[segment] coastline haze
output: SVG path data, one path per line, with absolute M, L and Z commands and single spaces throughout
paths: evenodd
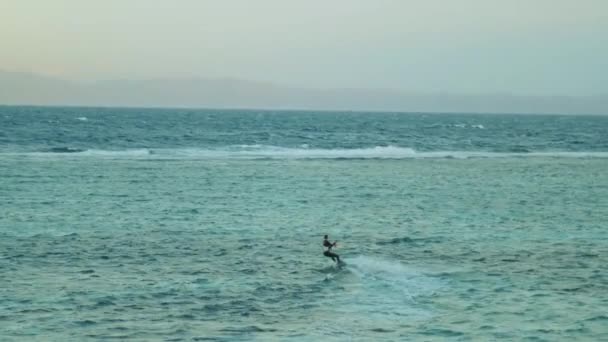
M 47 75 L 72 81 L 222 79 L 248 80 L 298 89 L 368 89 L 372 92 L 397 92 L 411 94 L 448 94 L 460 96 L 487 96 L 486 101 L 491 104 L 499 93 L 509 96 L 576 97 L 601 97 L 608 93 L 608 76 L 603 65 L 608 58 L 608 25 L 600 16 L 608 10 L 604 1 L 537 1 L 533 3 L 470 0 L 453 3 L 434 1 L 336 1 L 328 5 L 322 1 L 302 2 L 260 1 L 256 2 L 182 1 L 177 5 L 159 1 L 109 1 L 102 3 L 83 3 L 65 0 L 47 4 L 30 1 L 10 1 L 4 5 L 7 16 L 0 25 L 3 53 L 0 57 L 0 70 Z M 33 96 L 27 103 L 48 103 Z M 370 109 L 353 103 L 348 109 Z M 1 100 L 7 104 L 21 102 L 9 98 Z M 75 99 L 61 104 L 80 104 Z M 604 108 L 590 112 L 606 113 Z M 308 107 L 319 108 L 314 101 Z M 138 105 L 155 105 L 133 101 Z
M 604 115 L 608 113 L 608 96 L 520 96 L 505 94 L 483 95 L 466 95 L 439 93 L 420 94 L 386 90 L 362 89 L 318 89 L 283 86 L 270 83 L 231 79 L 205 79 L 201 78 L 177 79 L 122 80 L 91 82 L 75 82 L 25 73 L 9 73 L 0 71 L 0 104 L 15 105 L 114 107 L 224 108 L 291 110 L 369 111 L 471 113 L 573 114 Z

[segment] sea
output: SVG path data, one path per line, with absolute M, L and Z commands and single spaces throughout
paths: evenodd
M 0 106 L 0 341 L 483 341 L 608 341 L 608 116 L 560 115 L 403 113 L 131 108 L 101 108 Z M 323 235 L 338 243 L 334 250 L 346 264 L 339 266 L 323 255 Z

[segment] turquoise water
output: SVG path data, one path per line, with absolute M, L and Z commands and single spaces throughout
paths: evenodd
M 537 341 L 608 340 L 608 235 L 605 230 L 608 207 L 608 117 L 279 112 L 2 107 L 0 111 L 0 336 L 3 341 L 39 340 L 70 341 L 113 339 L 190 341 L 194 340 L 407 341 L 532 340 Z M 323 234 L 336 241 L 346 267 L 338 268 L 322 255 Z

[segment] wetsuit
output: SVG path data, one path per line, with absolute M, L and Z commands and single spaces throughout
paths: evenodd
M 340 258 L 339 255 L 335 254 L 336 253 L 331 252 L 332 246 L 333 248 L 336 244 L 336 242 L 333 243 L 333 244 L 328 241 L 329 240 L 324 240 L 323 242 L 323 246 L 327 248 L 327 250 L 323 252 L 324 256 L 329 257 L 334 261 L 340 262 Z

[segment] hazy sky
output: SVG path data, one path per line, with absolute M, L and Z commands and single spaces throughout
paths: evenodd
M 538 95 L 591 95 L 608 93 L 608 0 L 215 0 L 50 0 L 0 0 L 0 70 L 36 72 L 76 80 L 195 77 L 248 79 L 311 87 L 390 88 L 416 92 L 503 93 Z

